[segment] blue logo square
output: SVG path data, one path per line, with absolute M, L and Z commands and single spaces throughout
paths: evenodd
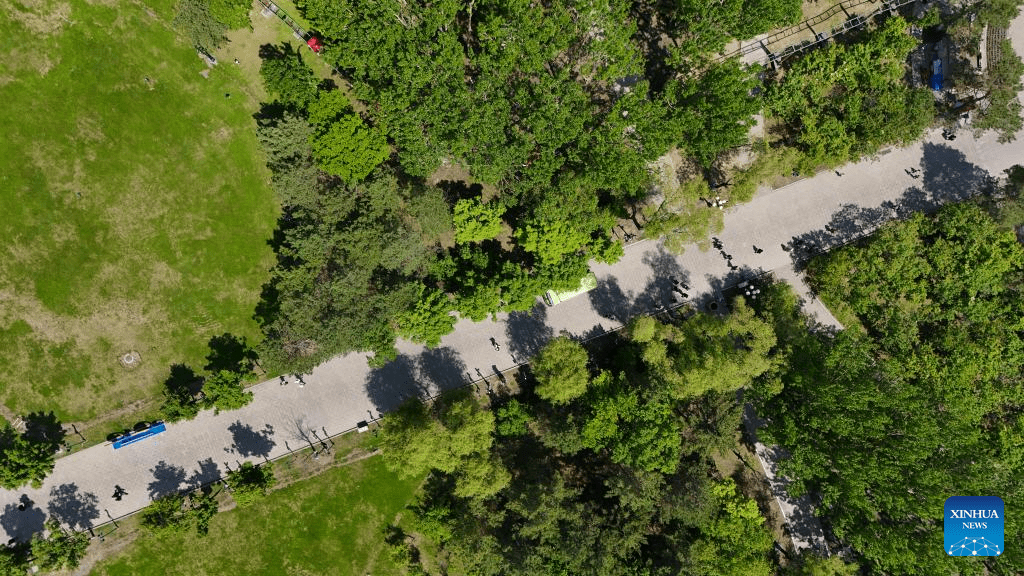
M 947 499 L 944 508 L 944 548 L 947 555 L 954 556 L 1000 556 L 1004 549 L 1004 504 L 1001 498 L 992 496 L 955 496 Z

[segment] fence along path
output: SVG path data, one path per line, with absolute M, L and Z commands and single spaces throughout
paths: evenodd
M 886 12 L 894 13 L 898 9 L 917 0 L 888 0 L 867 14 L 856 14 L 856 9 L 868 4 L 877 4 L 879 0 L 857 0 L 848 2 L 841 2 L 822 13 L 796 24 L 773 33 L 768 34 L 736 49 L 722 54 L 717 59 L 721 61 L 734 57 L 742 58 L 752 54 L 761 53 L 760 62 L 774 64 L 788 57 L 822 43 L 833 37 L 841 35 L 860 27 L 876 16 Z M 777 52 L 773 52 L 769 47 L 793 37 L 804 33 L 810 29 L 815 39 L 792 44 Z M 827 21 L 840 12 L 848 15 L 847 19 L 827 32 L 815 30 L 815 26 Z
M 283 10 L 273 2 L 270 0 L 259 0 L 260 4 L 264 6 L 265 10 L 276 15 L 290 27 L 298 38 L 305 40 L 307 32 L 301 28 L 296 21 L 292 18 Z

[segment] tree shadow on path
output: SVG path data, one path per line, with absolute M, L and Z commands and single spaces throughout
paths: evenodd
M 673 280 L 686 284 L 689 284 L 689 275 L 679 264 L 674 255 L 666 251 L 663 246 L 659 245 L 656 251 L 645 253 L 642 261 L 652 269 L 653 277 L 646 285 L 644 291 L 637 295 L 633 302 L 630 316 L 648 312 L 655 312 L 663 309 L 672 304 L 674 299 L 678 299 L 673 290 L 675 286 Z
M 616 278 L 611 276 L 599 280 L 597 287 L 588 293 L 588 297 L 593 308 L 600 316 L 610 319 L 620 324 L 625 324 L 631 317 L 632 302 L 630 296 L 621 289 Z
M 217 464 L 213 462 L 212 458 L 208 458 L 198 462 L 199 468 L 193 471 L 187 482 L 188 486 L 194 489 L 201 487 L 219 479 L 221 477 L 221 473 Z
M 26 542 L 30 540 L 33 534 L 42 531 L 46 518 L 44 511 L 34 506 L 28 506 L 23 510 L 19 510 L 18 503 L 11 503 L 6 505 L 3 512 L 0 516 L 0 524 L 11 539 L 22 542 Z
M 824 230 L 812 230 L 795 237 L 786 246 L 797 270 L 803 270 L 810 259 L 872 233 L 880 227 L 895 220 L 904 220 L 919 212 L 932 213 L 945 204 L 963 201 L 986 191 L 992 177 L 982 168 L 968 161 L 963 153 L 944 144 L 925 143 L 921 162 L 922 168 L 918 183 L 906 189 L 898 200 L 882 202 L 878 207 L 845 204 L 833 215 Z
M 380 368 L 375 369 L 369 374 L 365 384 L 365 389 L 369 398 L 379 413 L 388 412 L 394 410 L 410 398 L 415 397 L 425 398 L 429 396 L 429 389 L 417 381 L 417 369 L 415 361 L 409 356 L 404 354 L 398 356 L 395 360 Z
M 49 514 L 66 526 L 77 531 L 84 530 L 92 526 L 92 522 L 100 516 L 97 496 L 89 492 L 80 492 L 76 484 L 72 483 L 66 483 L 52 488 L 50 492 L 50 499 L 47 505 Z
M 445 346 L 426 350 L 417 358 L 417 363 L 420 386 L 427 387 L 431 395 L 447 390 L 456 388 L 466 383 L 465 375 L 466 367 L 459 354 L 454 348 Z
M 244 457 L 254 456 L 265 457 L 269 455 L 276 443 L 272 438 L 274 434 L 274 429 L 272 425 L 266 423 L 263 429 L 259 430 L 254 429 L 251 425 L 236 421 L 227 428 L 232 434 L 233 440 L 232 449 L 238 454 Z
M 55 414 L 51 411 L 46 413 L 42 412 L 34 412 L 25 416 L 24 420 L 25 424 L 25 431 L 24 436 L 36 442 L 44 444 L 52 450 L 56 450 L 59 445 L 63 442 L 66 434 L 61 423 L 57 418 Z
M 182 489 L 187 483 L 187 475 L 183 467 L 169 465 L 165 461 L 161 461 L 150 471 L 154 474 L 154 479 L 148 486 L 148 493 L 151 500 L 170 494 L 176 493 Z
M 526 312 L 511 312 L 505 324 L 507 344 L 515 362 L 526 362 L 533 356 L 549 341 L 554 337 L 554 330 L 546 324 L 547 316 L 547 307 L 542 303 L 537 303 L 532 309 Z

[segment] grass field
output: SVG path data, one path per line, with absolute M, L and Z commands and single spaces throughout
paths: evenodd
M 122 554 L 99 565 L 91 573 L 97 576 L 194 576 L 236 574 L 251 576 L 269 575 L 334 576 L 395 575 L 403 573 L 386 555 L 382 532 L 412 500 L 420 480 L 402 480 L 386 470 L 381 457 L 373 457 L 350 465 L 332 469 L 316 477 L 296 483 L 276 492 L 252 507 L 220 513 L 213 519 L 208 537 L 141 538 Z
M 227 59 L 202 78 L 205 65 L 169 25 L 173 14 L 171 1 L 111 2 L 37 0 L 6 4 L 0 19 L 0 124 L 5 128 L 0 143 L 0 362 L 0 402 L 16 414 L 38 409 L 54 410 L 65 421 L 86 420 L 154 394 L 173 363 L 184 363 L 201 370 L 209 337 L 227 332 L 254 338 L 259 333 L 251 316 L 273 257 L 266 240 L 271 236 L 278 210 L 254 135 L 252 116 L 261 92 L 256 76 Z M 117 360 L 130 349 L 141 353 L 139 367 L 127 371 Z

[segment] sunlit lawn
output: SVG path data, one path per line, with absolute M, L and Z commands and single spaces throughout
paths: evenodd
M 411 501 L 419 480 L 402 480 L 385 469 L 381 457 L 373 457 L 351 465 L 333 469 L 275 492 L 254 507 L 220 513 L 213 519 L 208 537 L 202 538 L 192 535 L 159 540 L 149 537 L 140 538 L 123 554 L 96 567 L 91 574 L 106 576 L 191 576 L 237 574 L 249 576 L 267 575 L 340 576 L 389 575 L 402 573 L 386 555 L 382 532 Z
M 254 338 L 259 333 L 251 314 L 273 258 L 267 242 L 275 225 L 277 207 L 253 130 L 257 78 L 227 61 L 212 69 L 208 79 L 199 74 L 206 66 L 171 27 L 171 1 L 120 2 L 44 1 L 12 5 L 0 15 L 3 56 L 0 60 L 0 115 L 0 247 L 0 401 L 16 413 L 52 408 L 64 421 L 88 419 L 138 399 L 153 396 L 173 363 L 183 362 L 201 370 L 209 337 L 227 332 Z M 117 361 L 128 350 L 141 353 L 140 367 L 126 371 Z

